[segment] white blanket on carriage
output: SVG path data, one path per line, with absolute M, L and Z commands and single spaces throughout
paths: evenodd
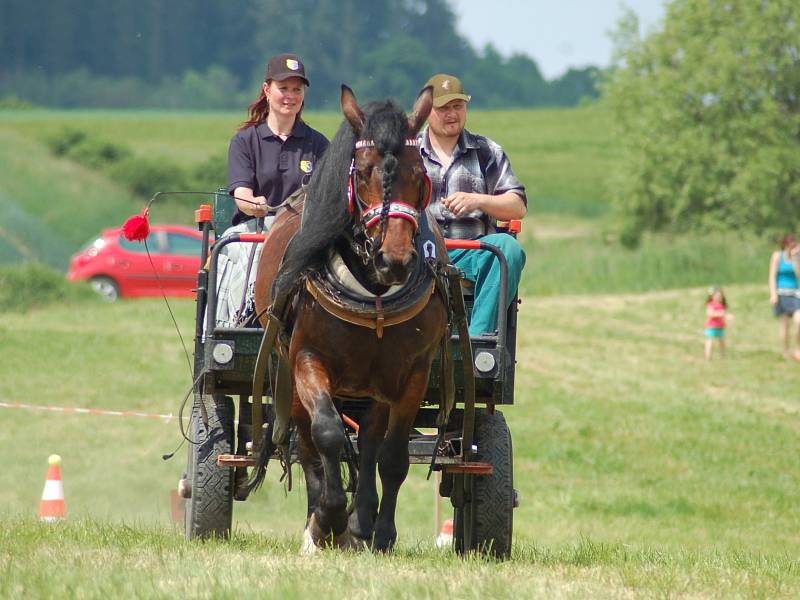
M 218 258 L 216 287 L 217 301 L 216 327 L 239 327 L 254 311 L 254 287 L 258 264 L 263 244 L 256 244 L 249 276 L 247 276 L 247 267 L 253 247 L 253 243 L 232 243 L 223 248 Z M 238 225 L 230 227 L 223 233 L 222 238 L 235 233 L 256 233 L 256 220 L 252 219 Z M 274 219 L 272 216 L 264 218 L 264 233 L 268 231 Z

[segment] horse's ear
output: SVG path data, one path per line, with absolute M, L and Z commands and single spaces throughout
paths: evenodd
M 364 116 L 357 102 L 353 92 L 347 85 L 341 84 L 341 105 L 343 113 L 346 118 L 351 125 L 357 136 L 359 136 L 364 126 Z
M 421 91 L 416 100 L 412 112 L 408 118 L 409 137 L 415 137 L 428 117 L 432 108 L 432 102 L 433 90 L 432 86 L 427 86 Z

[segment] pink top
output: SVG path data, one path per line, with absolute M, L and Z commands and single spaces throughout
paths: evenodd
M 707 318 L 705 327 L 710 328 L 715 328 L 720 329 L 725 327 L 725 320 L 724 313 L 726 309 L 723 304 L 710 299 L 706 306 L 708 318 Z M 710 316 L 712 312 L 717 312 L 722 311 L 721 316 Z

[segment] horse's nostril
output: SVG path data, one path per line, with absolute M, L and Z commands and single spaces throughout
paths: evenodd
M 380 270 L 384 270 L 388 268 L 384 252 L 379 250 L 375 255 L 374 262 L 376 268 Z
M 404 262 L 404 267 L 411 268 L 416 265 L 418 258 L 418 254 L 413 248 L 406 258 Z

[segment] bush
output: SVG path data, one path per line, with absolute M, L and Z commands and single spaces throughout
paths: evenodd
M 1 98 L 0 99 L 0 110 L 6 109 L 9 110 L 16 110 L 31 109 L 35 107 L 34 104 L 26 100 L 18 98 L 16 95 L 12 94 Z
M 83 165 L 93 169 L 102 169 L 129 157 L 131 153 L 129 149 L 121 145 L 109 142 L 102 141 L 95 138 L 84 137 L 84 138 L 69 148 L 66 153 L 68 157 Z
M 183 190 L 187 188 L 187 178 L 183 168 L 162 158 L 129 157 L 112 165 L 109 170 L 111 176 L 125 185 L 136 195 L 148 198 L 157 192 Z
M 223 153 L 210 157 L 204 162 L 192 168 L 190 172 L 189 187 L 191 190 L 215 192 L 218 188 L 225 186 L 227 181 L 227 156 Z
M 74 147 L 86 139 L 87 135 L 85 131 L 67 128 L 46 138 L 45 142 L 55 156 L 64 156 Z
M 23 265 L 7 266 L 0 267 L 0 311 L 7 311 L 24 312 L 31 309 L 58 303 L 74 301 L 98 301 L 99 297 L 84 282 L 72 283 L 66 280 L 62 273 L 39 263 L 30 262 Z

